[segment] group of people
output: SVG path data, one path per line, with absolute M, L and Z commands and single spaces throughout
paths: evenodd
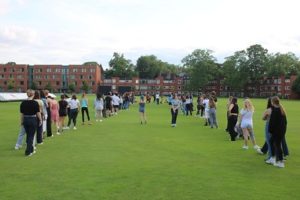
M 21 129 L 14 149 L 21 149 L 23 138 L 26 132 L 26 146 L 25 155 L 30 156 L 35 153 L 36 144 L 43 144 L 44 136 L 53 137 L 52 130 L 52 123 L 58 136 L 65 130 L 70 128 L 73 122 L 73 130 L 76 130 L 77 118 L 80 109 L 82 114 L 82 125 L 85 125 L 85 114 L 87 117 L 87 124 L 92 125 L 89 113 L 89 103 L 85 93 L 82 94 L 81 100 L 78 100 L 74 93 L 69 99 L 66 94 L 62 94 L 61 98 L 58 102 L 51 96 L 47 90 L 41 91 L 34 91 L 30 89 L 27 92 L 28 99 L 22 102 L 20 106 L 21 120 Z M 236 97 L 229 97 L 227 105 L 227 126 L 226 130 L 230 136 L 230 140 L 234 141 L 239 138 L 243 138 L 244 143 L 242 148 L 246 150 L 249 148 L 248 144 L 249 138 L 253 145 L 253 147 L 258 153 L 263 154 L 269 153 L 265 162 L 281 168 L 284 168 L 284 157 L 289 155 L 288 149 L 285 138 L 287 123 L 286 113 L 283 107 L 280 103 L 280 98 L 276 96 L 268 99 L 267 107 L 263 115 L 262 119 L 266 121 L 265 128 L 265 145 L 261 148 L 256 144 L 255 135 L 253 129 L 253 122 L 254 106 L 249 98 L 245 98 L 243 102 L 243 108 L 239 111 L 238 100 Z M 130 104 L 134 101 L 133 95 L 128 94 L 120 95 L 111 92 L 106 95 L 97 94 L 93 105 L 95 112 L 95 122 L 102 122 L 103 117 L 107 117 L 117 115 L 120 109 L 128 109 Z M 210 94 L 200 95 L 197 99 L 197 112 L 196 116 L 200 116 L 204 118 L 205 125 L 214 128 L 219 128 L 216 117 L 217 103 L 217 98 L 215 92 L 208 93 Z M 176 127 L 178 113 L 181 108 L 185 116 L 192 115 L 193 109 L 193 99 L 192 95 L 182 95 L 172 94 L 166 99 L 170 106 L 171 116 L 171 126 Z M 141 124 L 147 124 L 146 111 L 146 102 L 149 102 L 148 95 L 141 95 L 138 104 Z M 68 122 L 65 127 L 65 119 L 68 115 Z M 156 103 L 160 101 L 155 98 Z M 160 98 L 157 94 L 156 97 Z
M 286 113 L 283 107 L 280 103 L 280 100 L 278 96 L 268 98 L 267 107 L 261 119 L 266 121 L 265 126 L 265 144 L 261 149 L 256 143 L 255 137 L 253 129 L 253 122 L 254 106 L 249 98 L 245 98 L 243 103 L 244 105 L 240 112 L 236 97 L 230 97 L 227 106 L 227 126 L 226 131 L 229 133 L 231 141 L 235 141 L 239 137 L 243 138 L 244 142 L 243 149 L 248 149 L 248 140 L 250 139 L 253 145 L 253 148 L 260 154 L 264 154 L 268 153 L 268 156 L 265 161 L 267 164 L 271 164 L 277 167 L 284 168 L 284 157 L 288 156 L 289 154 L 285 138 L 287 123 Z
M 22 102 L 20 106 L 21 122 L 21 127 L 15 147 L 16 150 L 21 150 L 24 137 L 26 134 L 26 146 L 25 155 L 28 156 L 34 155 L 37 145 L 42 145 L 45 138 L 54 136 L 53 132 L 59 135 L 63 133 L 66 130 L 70 129 L 77 130 L 77 117 L 80 110 L 82 114 L 82 125 L 86 125 L 86 120 L 85 115 L 87 118 L 87 124 L 92 126 L 89 110 L 89 102 L 85 93 L 83 93 L 80 100 L 77 98 L 76 94 L 72 94 L 70 99 L 67 94 L 62 94 L 59 101 L 56 100 L 53 95 L 50 94 L 48 90 L 35 90 L 28 89 L 26 93 L 28 98 Z M 130 102 L 130 95 L 125 93 L 123 102 L 117 93 L 114 94 L 110 93 L 105 98 L 103 95 L 97 94 L 94 101 L 95 119 L 96 122 L 102 122 L 103 117 L 107 117 L 117 115 L 119 109 L 128 109 Z M 65 118 L 68 117 L 68 121 L 65 125 Z

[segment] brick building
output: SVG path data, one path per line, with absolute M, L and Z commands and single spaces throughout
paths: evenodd
M 9 91 L 25 92 L 29 88 L 45 89 L 50 87 L 52 92 L 63 92 L 69 90 L 70 85 L 74 85 L 75 92 L 81 92 L 83 84 L 87 84 L 90 89 L 90 92 L 97 92 L 97 86 L 101 84 L 102 80 L 103 72 L 102 66 L 95 63 L 80 65 L 21 65 L 13 63 L 9 63 L 7 64 L 0 64 L 0 90 L 4 92 Z
M 140 79 L 136 77 L 129 80 L 121 79 L 117 77 L 113 77 L 110 79 L 104 79 L 103 84 L 101 84 L 102 89 L 101 93 L 107 93 L 108 91 L 112 91 L 122 93 L 129 91 L 133 91 L 136 94 L 144 94 L 148 93 L 153 94 L 157 92 L 158 92 L 163 95 L 166 95 L 172 93 L 172 92 L 181 93 L 183 88 L 183 79 L 180 77 L 175 77 L 172 79 L 165 79 L 164 77 L 160 76 L 154 79 Z
M 27 90 L 28 86 L 28 65 L 24 64 L 7 63 L 8 64 L 0 64 L 0 92 L 9 91 L 23 92 Z

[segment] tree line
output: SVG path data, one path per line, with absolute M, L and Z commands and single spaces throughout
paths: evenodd
M 299 75 L 300 69 L 300 59 L 293 53 L 269 53 L 267 49 L 263 47 L 259 44 L 255 44 L 244 50 L 240 50 L 225 58 L 224 63 L 217 63 L 217 59 L 212 55 L 213 51 L 206 49 L 197 49 L 182 59 L 182 65 L 178 65 L 170 64 L 159 59 L 153 55 L 142 56 L 137 59 L 136 64 L 133 64 L 131 60 L 125 58 L 123 54 L 117 53 L 113 53 L 113 56 L 109 62 L 109 68 L 105 70 L 104 74 L 105 78 L 118 77 L 125 79 L 130 79 L 133 77 L 138 77 L 144 79 L 153 79 L 159 76 L 163 76 L 170 79 L 173 76 L 185 75 L 189 81 L 187 82 L 186 89 L 196 91 L 205 86 L 211 81 L 216 80 L 224 80 L 223 84 L 228 86 L 229 90 L 236 92 L 243 91 L 245 87 L 251 85 L 255 94 L 262 77 L 274 77 L 274 78 L 282 76 Z M 300 76 L 298 76 L 292 88 L 296 92 L 300 94 Z

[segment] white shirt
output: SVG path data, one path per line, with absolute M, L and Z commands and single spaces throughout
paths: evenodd
M 205 104 L 205 110 L 209 110 L 209 98 L 208 100 L 207 98 L 203 100 L 203 104 Z
M 70 109 L 77 109 L 78 108 L 80 103 L 78 99 L 74 100 L 76 99 L 71 99 L 69 103 Z
M 118 96 L 114 95 L 112 97 L 112 104 L 115 106 L 119 105 L 120 101 L 120 98 Z

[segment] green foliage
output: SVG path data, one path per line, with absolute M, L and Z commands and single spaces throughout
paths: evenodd
M 98 63 L 94 61 L 89 61 L 91 62 L 86 62 L 82 65 L 100 65 Z
M 224 81 L 225 85 L 229 86 L 231 91 L 241 91 L 245 86 L 248 81 L 249 81 L 247 73 L 247 68 L 246 64 L 247 60 L 245 51 L 237 51 L 239 52 L 235 52 L 233 56 L 227 57 L 226 60 L 223 65 L 223 69 Z
M 210 50 L 206 50 L 198 49 L 194 51 L 190 55 L 186 56 L 182 61 L 183 64 L 187 69 L 190 80 L 189 85 L 187 86 L 190 90 L 194 90 L 197 91 L 214 79 L 219 78 L 219 72 L 217 66 L 215 57 L 212 56 L 212 51 Z
M 36 82 L 32 81 L 31 86 L 30 84 L 30 88 L 34 90 L 38 89 Z
M 12 79 L 11 78 L 8 82 L 7 86 L 8 90 L 13 90 L 15 87 L 15 81 Z
M 269 58 L 269 63 L 267 66 L 267 73 L 269 77 L 275 76 L 273 77 L 278 77 L 282 75 L 288 75 L 297 74 L 299 70 L 298 66 L 299 60 L 293 53 L 281 54 L 282 53 L 277 53 L 274 55 L 270 55 Z
M 140 78 L 145 79 L 153 79 L 159 76 L 161 72 L 162 65 L 162 61 L 158 60 L 155 55 L 151 55 L 149 56 L 142 56 L 138 58 L 136 66 L 136 70 L 138 73 Z
M 300 75 L 298 75 L 296 79 L 293 83 L 292 88 L 293 92 L 298 93 L 296 94 L 300 94 Z
M 86 81 L 83 81 L 83 84 L 81 88 L 85 93 L 88 93 L 90 89 L 90 87 Z
M 131 62 L 131 60 L 125 59 L 124 55 L 114 52 L 113 57 L 109 62 L 110 69 L 108 70 L 106 70 L 105 75 L 107 78 L 115 77 L 119 77 L 123 79 L 126 78 L 126 79 L 130 79 L 135 76 L 136 76 L 136 73 L 134 71 L 134 66 Z
M 72 83 L 68 85 L 68 88 L 71 93 L 75 92 L 76 87 L 74 83 Z

